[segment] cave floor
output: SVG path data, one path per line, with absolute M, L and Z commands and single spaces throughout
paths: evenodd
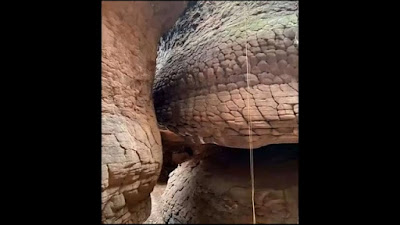
M 151 200 L 152 208 L 151 213 L 149 217 L 144 223 L 145 224 L 164 224 L 164 222 L 162 218 L 162 213 L 161 196 L 163 193 L 167 185 L 167 184 L 162 182 L 158 182 L 154 188 L 153 192 L 151 194 Z

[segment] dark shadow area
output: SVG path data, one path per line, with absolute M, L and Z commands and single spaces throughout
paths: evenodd
M 274 144 L 266 146 L 261 147 L 253 150 L 254 163 L 271 164 L 277 164 L 292 160 L 298 159 L 299 151 L 298 144 Z M 242 159 L 250 157 L 249 149 L 241 149 L 235 148 L 221 147 L 219 148 L 215 148 L 215 156 L 219 159 L 223 161 L 228 160 L 232 163 L 247 163 L 248 161 Z

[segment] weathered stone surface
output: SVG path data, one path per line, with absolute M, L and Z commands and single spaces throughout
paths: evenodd
M 187 3 L 181 2 L 164 3 L 160 2 L 153 3 L 147 2 L 102 2 L 102 103 L 102 154 L 102 222 L 106 224 L 119 223 L 143 223 L 150 213 L 150 193 L 158 177 L 162 161 L 160 133 L 157 126 L 155 113 L 151 99 L 151 85 L 154 77 L 157 42 L 162 34 L 172 25 L 184 8 Z
M 286 109 L 277 109 L 280 104 L 293 105 L 298 104 L 298 54 L 294 39 L 297 33 L 297 2 L 256 2 L 248 7 L 248 15 L 258 15 L 247 18 L 248 30 L 244 28 L 245 23 L 237 23 L 245 19 L 244 13 L 237 13 L 244 7 L 243 3 L 210 1 L 212 2 L 199 2 L 179 19 L 173 28 L 160 44 L 154 88 L 154 99 L 159 123 L 181 131 L 180 134 L 187 138 L 229 147 L 242 148 L 248 148 L 248 136 L 239 132 L 249 128 L 247 121 L 258 121 L 267 123 L 271 121 L 291 121 L 292 124 L 287 124 L 279 130 L 271 127 L 252 127 L 254 146 L 260 146 L 276 143 L 290 143 L 297 142 L 298 138 L 297 134 L 292 129 L 297 127 L 297 120 L 291 119 L 297 116 L 294 108 Z M 201 100 L 196 100 L 189 106 L 185 99 L 201 95 L 205 97 Z M 192 124 L 199 126 L 190 130 L 182 128 Z M 233 130 L 235 135 L 227 135 L 227 130 Z M 232 92 L 244 88 L 246 92 Z M 250 114 L 243 109 L 250 106 Z M 269 87 L 277 84 L 279 89 Z M 225 13 L 216 13 L 216 8 Z M 187 30 L 182 30 L 181 27 L 191 27 Z M 185 82 L 178 83 L 182 77 Z M 284 133 L 291 129 L 291 133 Z M 177 77 L 176 81 L 171 77 Z
M 188 143 L 198 146 L 205 146 L 210 143 L 234 148 L 248 148 L 251 140 L 254 148 L 272 144 L 293 143 L 298 142 L 298 58 L 297 45 L 294 39 L 297 34 L 297 2 L 254 2 L 249 5 L 247 15 L 255 15 L 247 18 L 248 28 L 244 28 L 245 14 L 239 12 L 245 6 L 240 2 L 199 1 L 180 18 L 170 33 L 166 34 L 160 44 L 157 61 L 156 78 L 154 84 L 154 99 L 158 122 L 177 133 Z M 248 175 L 248 154 L 246 150 L 246 157 L 240 157 L 238 161 L 243 164 L 225 158 L 222 162 L 209 157 L 205 160 L 198 158 L 187 159 L 188 153 L 175 152 L 175 163 L 183 162 L 170 175 L 167 188 L 163 197 L 164 222 L 169 223 L 251 223 L 251 203 Z M 258 223 L 297 223 L 297 176 L 296 165 L 271 166 L 263 162 L 257 156 L 256 171 L 256 177 L 261 175 L 263 179 L 256 178 L 256 214 Z M 140 143 L 135 145 L 131 138 L 118 135 L 104 137 L 108 155 L 112 155 L 122 163 L 127 163 L 127 158 L 132 159 L 136 158 L 150 162 L 155 161 L 141 151 L 125 156 L 125 148 L 136 146 L 140 149 L 145 149 L 155 144 Z M 138 164 L 134 164 L 132 168 L 118 167 L 102 167 L 103 174 L 108 174 L 107 180 L 102 182 L 102 187 L 124 181 L 125 174 L 133 174 L 128 180 L 136 180 L 128 187 L 136 187 L 135 191 L 127 191 L 125 195 L 136 201 L 142 200 L 140 191 L 149 189 L 149 184 L 142 185 L 141 178 L 137 178 Z M 106 101 L 106 111 L 117 114 L 120 106 L 126 104 L 118 89 L 114 95 L 116 108 Z M 123 202 L 120 196 L 116 193 L 115 203 L 104 209 L 107 215 L 112 215 L 114 209 L 122 209 Z M 148 136 L 138 134 L 135 138 L 142 140 Z M 147 171 L 151 174 L 155 167 L 147 167 Z M 107 126 L 108 130 L 124 129 Z M 117 148 L 112 145 L 121 142 L 121 147 Z M 126 114 L 134 115 L 125 110 Z M 113 86 L 105 89 L 112 90 Z M 141 105 L 147 104 L 142 100 Z
M 235 154 L 231 156 L 222 151 L 219 156 L 212 155 L 205 159 L 193 159 L 183 163 L 170 174 L 170 178 L 162 198 L 163 204 L 163 218 L 165 223 L 169 224 L 178 222 L 184 224 L 206 224 L 210 223 L 229 224 L 237 223 L 248 224 L 252 223 L 251 196 L 251 187 L 248 172 L 248 162 L 242 158 L 248 158 L 248 153 L 240 154 L 235 151 L 228 151 Z M 256 182 L 255 193 L 255 206 L 257 223 L 274 224 L 298 223 L 298 191 L 297 160 L 291 160 L 284 162 L 280 162 L 278 157 L 267 157 L 263 159 L 256 150 L 255 155 L 259 163 L 255 165 Z M 235 130 L 230 130 L 229 134 L 236 134 Z M 234 139 L 237 135 L 229 135 Z

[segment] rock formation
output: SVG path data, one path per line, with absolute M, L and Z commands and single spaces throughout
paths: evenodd
M 102 222 L 107 224 L 118 223 L 143 223 L 149 215 L 151 208 L 150 195 L 164 165 L 164 172 L 160 178 L 168 179 L 168 184 L 163 197 L 163 218 L 166 223 L 252 223 L 248 148 L 250 140 L 255 149 L 255 201 L 257 221 L 261 223 L 297 223 L 297 161 L 296 152 L 290 146 L 281 144 L 298 142 L 298 44 L 297 36 L 298 3 L 294 1 L 287 2 L 275 1 L 242 2 L 218 1 L 173 2 L 128 1 L 124 2 L 102 2 Z
M 194 158 L 179 165 L 170 175 L 166 189 L 163 196 L 163 214 L 165 222 L 171 224 L 177 223 L 202 224 L 216 223 L 227 224 L 247 224 L 252 223 L 252 202 L 248 155 L 248 150 L 233 150 L 226 148 L 209 150 L 214 152 L 210 156 L 200 159 Z M 296 147 L 285 145 L 271 146 L 255 151 L 255 210 L 257 223 L 276 224 L 293 224 L 298 223 L 298 185 Z
M 272 1 L 248 2 L 208 2 L 201 1 L 185 13 L 162 39 L 158 53 L 154 93 L 155 105 L 158 122 L 168 129 L 183 137 L 187 146 L 209 146 L 215 144 L 213 148 L 204 147 L 202 153 L 179 165 L 170 175 L 166 191 L 163 196 L 164 208 L 163 216 L 166 223 L 252 223 L 252 218 L 249 155 L 245 154 L 238 158 L 234 156 L 238 148 L 249 148 L 250 142 L 258 151 L 271 151 L 261 147 L 273 144 L 298 143 L 298 63 L 297 36 L 298 2 L 276 2 Z M 256 218 L 259 223 L 297 223 L 297 161 L 293 159 L 277 164 L 271 164 L 272 155 L 255 154 L 256 186 L 255 194 Z M 225 148 L 223 156 L 212 153 Z M 285 147 L 277 152 L 282 156 Z
M 157 117 L 160 123 L 194 143 L 210 143 L 237 148 L 247 148 L 249 140 L 249 125 L 253 136 L 252 141 L 255 148 L 275 143 L 296 143 L 298 139 L 298 74 L 297 25 L 297 2 L 273 2 L 269 1 L 249 2 L 205 2 L 201 1 L 189 10 L 180 18 L 175 26 L 162 40 L 158 54 L 156 77 L 154 85 L 154 95 Z M 246 61 L 246 42 L 248 59 Z M 245 75 L 249 70 L 249 77 Z
M 186 6 L 187 2 L 144 2 L 136 1 L 120 2 L 102 1 L 102 185 L 102 223 L 142 223 L 150 213 L 150 194 L 158 178 L 161 169 L 162 159 L 161 140 L 152 100 L 152 86 L 154 77 L 157 46 L 160 37 L 175 21 Z

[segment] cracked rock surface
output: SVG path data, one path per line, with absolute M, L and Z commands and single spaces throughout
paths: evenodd
M 158 179 L 163 161 L 162 144 L 158 123 L 181 136 L 164 135 L 175 140 L 173 144 L 165 145 L 172 164 L 180 164 L 171 174 L 163 196 L 162 209 L 164 223 L 247 223 L 251 222 L 250 185 L 248 158 L 234 156 L 233 148 L 249 148 L 249 126 L 254 148 L 274 144 L 298 142 L 298 91 L 297 2 L 262 1 L 245 3 L 241 2 L 201 1 L 184 11 L 187 2 L 160 2 L 130 1 L 114 2 L 104 1 L 102 7 L 102 221 L 106 224 L 143 223 L 149 216 L 152 205 L 150 195 Z M 297 223 L 297 160 L 282 163 L 260 162 L 261 158 L 256 157 L 256 210 L 258 223 Z M 183 11 L 185 13 L 175 24 L 170 32 L 165 33 Z M 217 150 L 222 146 L 231 148 L 222 153 Z M 156 48 L 162 34 L 161 45 Z
M 154 85 L 155 108 L 159 122 L 191 142 L 200 144 L 209 143 L 235 148 L 246 148 L 249 144 L 249 126 L 253 136 L 252 141 L 255 148 L 276 143 L 298 143 L 298 50 L 297 43 L 298 21 L 298 2 L 263 1 L 247 2 L 211 1 L 200 1 L 179 19 L 171 31 L 163 37 L 158 51 L 156 75 Z M 249 75 L 245 76 L 248 69 Z
M 152 100 L 151 91 L 155 70 L 155 64 L 157 49 L 157 43 L 162 33 L 170 27 L 185 7 L 185 2 L 107 2 L 102 2 L 102 185 L 102 222 L 107 224 L 114 223 L 142 223 L 149 216 L 151 207 L 150 193 L 153 189 L 159 175 L 162 163 L 161 140 L 157 124 Z
M 195 224 L 199 223 L 206 224 L 212 223 L 231 224 L 248 224 L 252 223 L 251 187 L 249 170 L 248 151 L 244 150 L 239 152 L 225 149 L 204 158 L 194 158 L 181 164 L 171 174 L 166 188 L 162 197 L 163 205 L 163 218 L 165 223 L 172 224 Z M 271 150 L 256 150 L 255 155 L 255 210 L 257 223 L 268 224 L 293 224 L 298 223 L 298 184 L 297 161 L 293 156 L 293 149 L 287 149 L 286 158 L 279 154 L 271 155 Z
M 269 1 L 245 2 L 200 1 L 188 10 L 177 22 L 170 32 L 164 35 L 159 46 L 153 94 L 157 118 L 160 124 L 184 138 L 186 145 L 203 146 L 201 153 L 181 163 L 169 176 L 168 184 L 162 197 L 164 222 L 169 224 L 180 223 L 252 223 L 251 190 L 248 151 L 244 150 L 245 156 L 236 148 L 249 149 L 249 127 L 254 149 L 275 144 L 294 143 L 298 142 L 298 16 L 298 2 Z M 278 154 L 263 156 L 257 153 L 270 150 L 255 150 L 255 204 L 257 223 L 289 224 L 298 223 L 298 204 L 297 159 L 281 160 L 284 149 L 278 149 Z M 209 149 L 210 144 L 214 144 L 217 148 Z M 218 148 L 225 150 L 219 153 Z

